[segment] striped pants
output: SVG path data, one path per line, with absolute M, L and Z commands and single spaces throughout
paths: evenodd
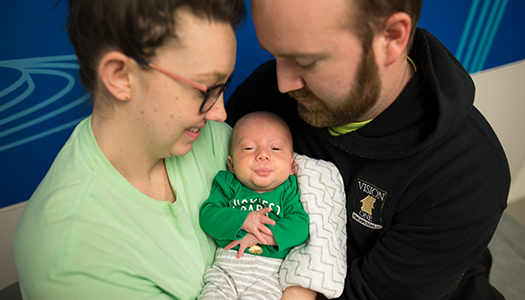
M 280 286 L 278 279 L 278 273 L 282 260 L 244 253 L 240 259 L 236 259 L 237 251 L 229 250 L 225 250 L 219 247 L 217 250 L 214 264 L 206 269 L 204 277 L 205 286 L 198 300 L 211 299 L 274 299 L 279 300 L 283 291 Z

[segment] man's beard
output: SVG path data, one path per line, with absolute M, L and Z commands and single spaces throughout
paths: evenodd
M 381 81 L 373 52 L 370 48 L 363 52 L 362 58 L 358 68 L 356 78 L 348 96 L 341 105 L 334 107 L 330 107 L 321 99 L 311 92 L 303 89 L 294 91 L 287 93 L 296 100 L 301 99 L 314 100 L 316 108 L 298 102 L 298 112 L 300 117 L 309 124 L 315 127 L 339 127 L 353 122 L 362 121 L 361 118 L 374 107 L 378 100 L 381 88 Z

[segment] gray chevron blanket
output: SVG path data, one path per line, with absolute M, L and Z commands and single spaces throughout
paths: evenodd
M 297 165 L 296 175 L 300 192 L 300 196 L 303 207 L 310 217 L 309 238 L 306 242 L 292 249 L 283 262 L 279 274 L 280 284 L 284 287 L 300 285 L 323 294 L 328 298 L 335 298 L 341 295 L 344 287 L 344 281 L 347 273 L 346 248 L 347 247 L 345 194 L 343 180 L 337 168 L 330 162 L 315 159 L 302 155 L 294 154 Z

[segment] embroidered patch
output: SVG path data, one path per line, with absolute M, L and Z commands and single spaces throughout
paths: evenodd
M 353 203 L 353 209 L 352 218 L 362 225 L 372 229 L 382 229 L 382 209 L 387 196 L 386 192 L 371 184 L 358 178 L 357 180 L 356 191 Z
M 257 244 L 255 245 L 254 245 L 249 248 L 249 252 L 255 255 L 258 255 L 262 253 L 263 252 L 262 247 L 261 247 Z

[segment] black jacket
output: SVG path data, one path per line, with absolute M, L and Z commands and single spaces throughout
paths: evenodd
M 236 90 L 227 103 L 228 123 L 232 126 L 238 118 L 251 111 L 268 110 L 280 115 L 289 125 L 292 131 L 295 152 L 335 163 L 343 176 L 347 200 L 348 222 L 348 272 L 343 299 L 447 299 L 457 286 L 469 265 L 485 250 L 496 228 L 506 203 L 510 181 L 508 164 L 503 150 L 495 134 L 486 120 L 473 105 L 475 88 L 469 75 L 451 53 L 434 37 L 422 29 L 418 29 L 410 56 L 417 64 L 418 70 L 395 102 L 374 120 L 359 130 L 337 137 L 331 136 L 327 130 L 311 127 L 297 115 L 297 102 L 277 89 L 275 60 L 264 63 Z

